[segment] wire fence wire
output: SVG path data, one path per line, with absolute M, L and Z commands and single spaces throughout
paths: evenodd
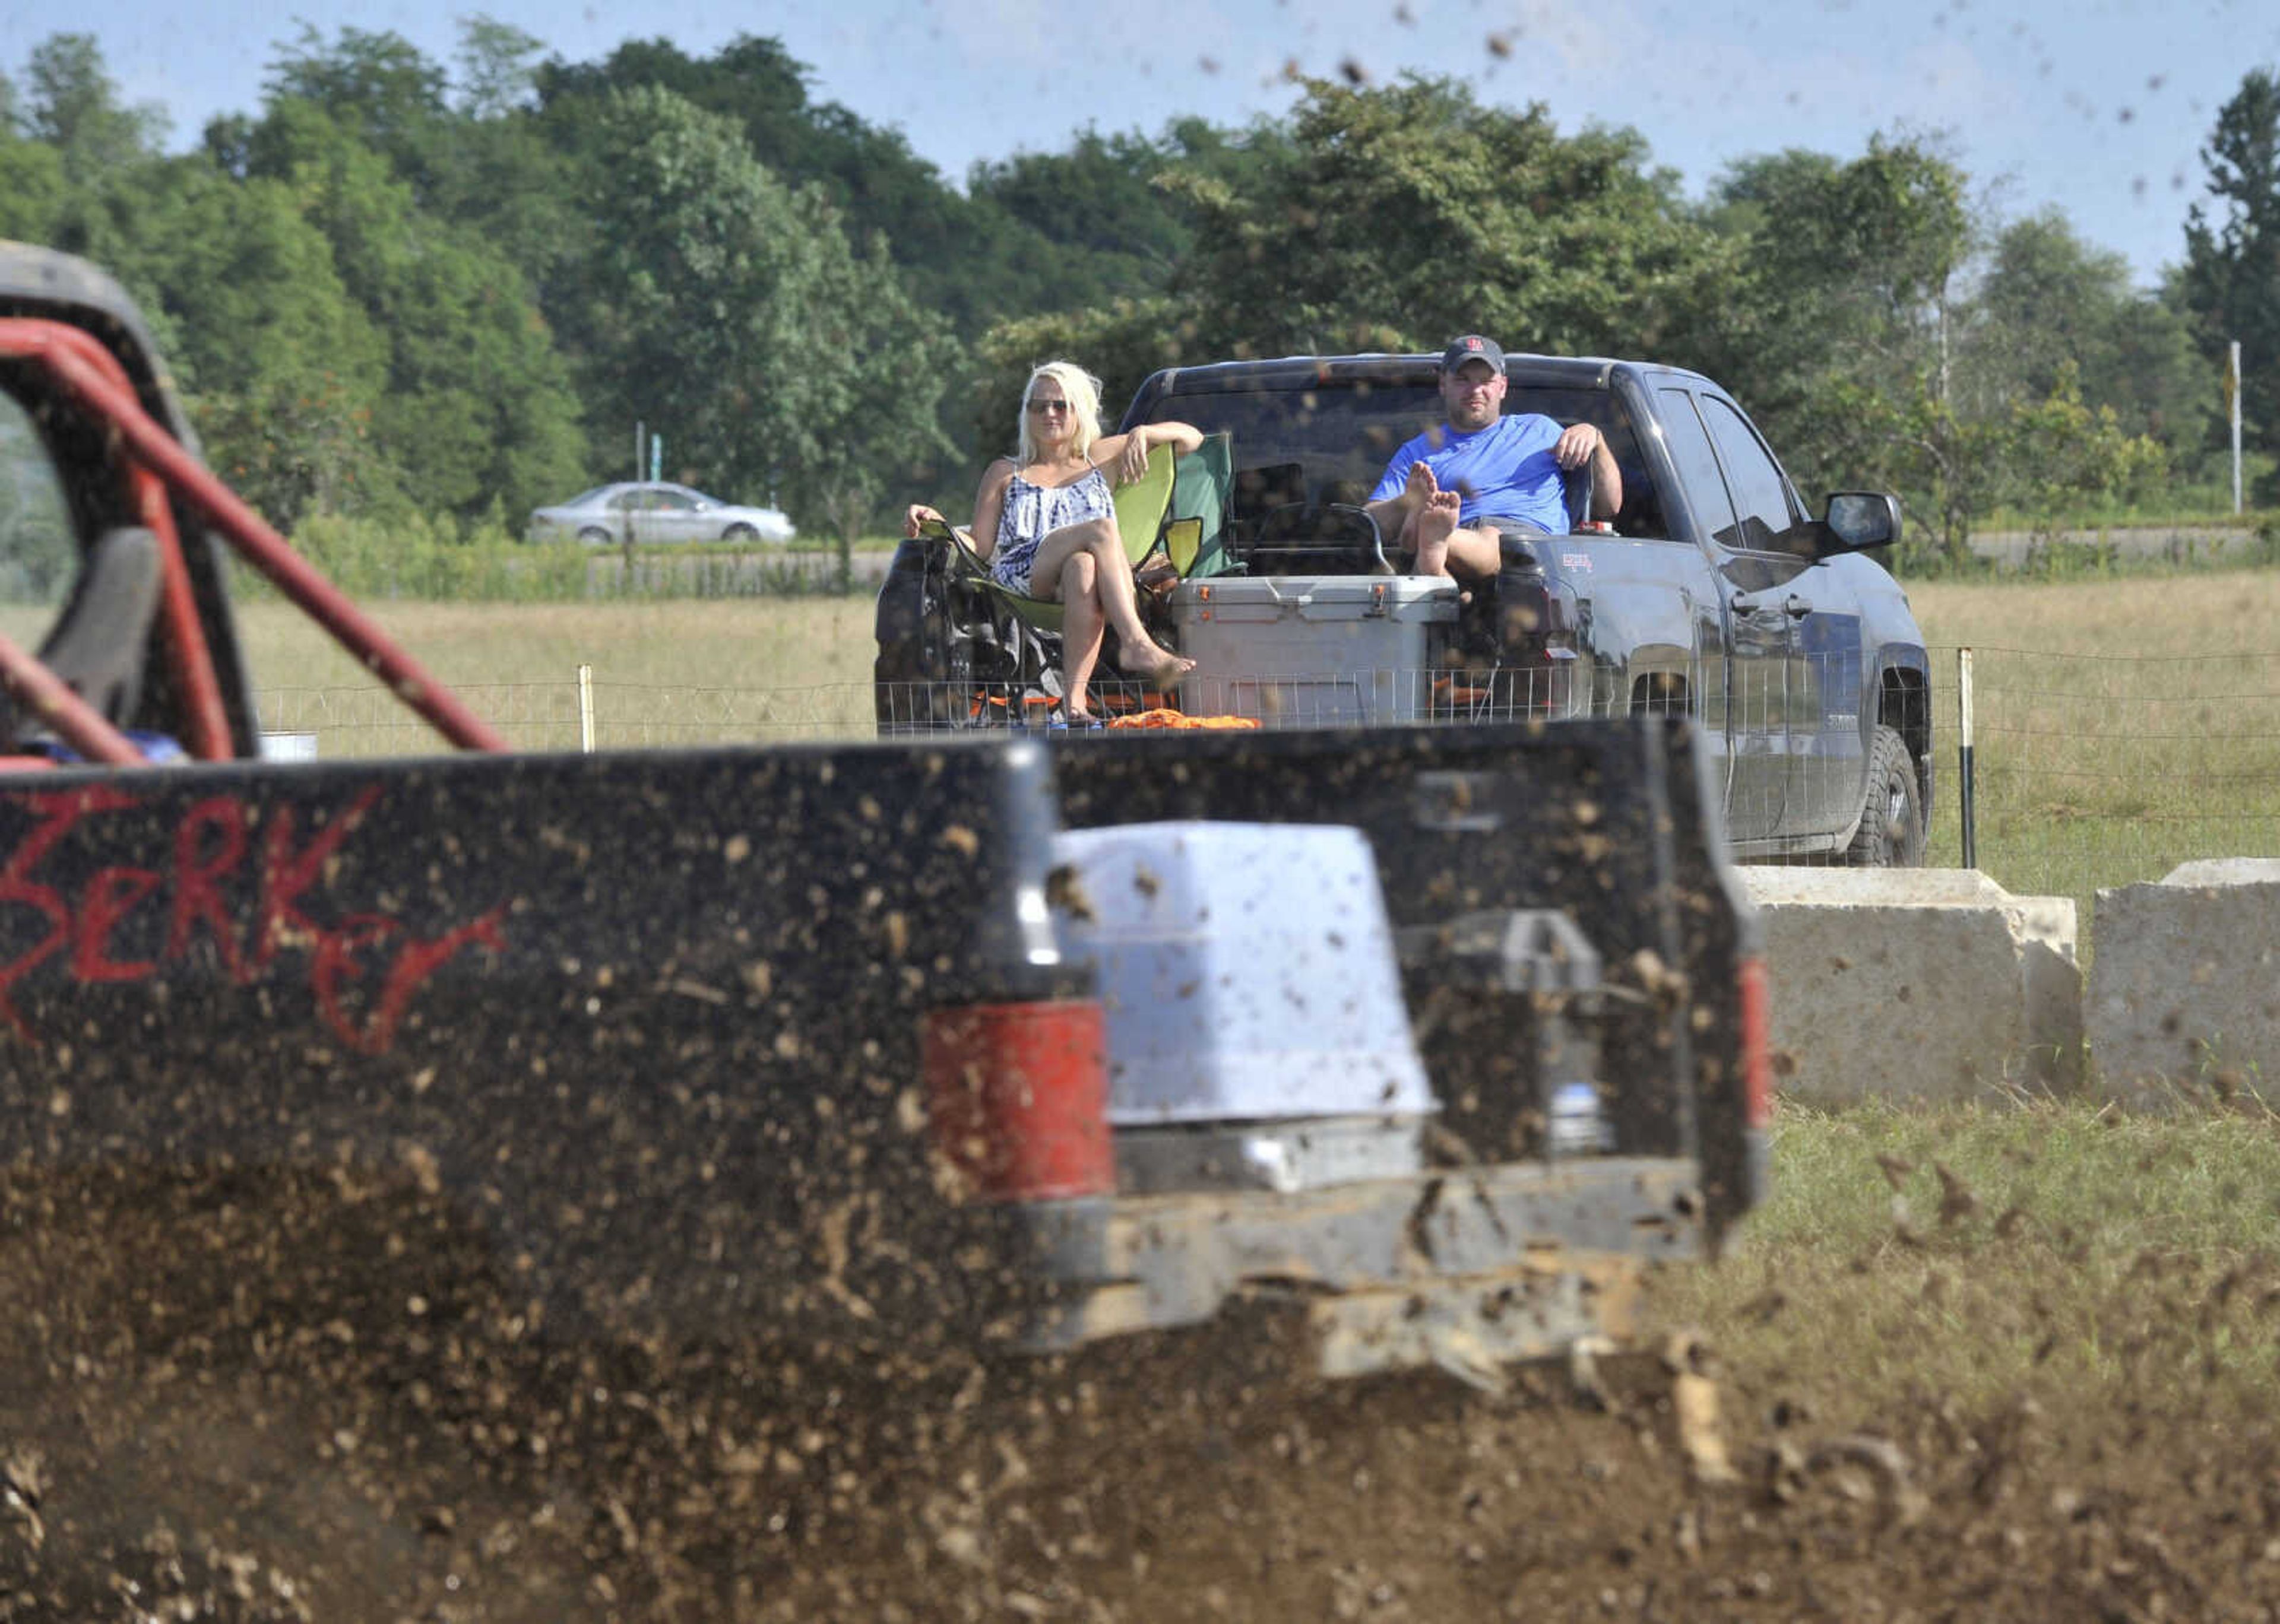
M 870 686 L 844 682 L 796 688 L 746 689 L 606 682 L 597 679 L 592 683 L 595 746 L 597 750 L 671 748 L 872 737 L 875 732 Z M 261 691 L 255 703 L 263 734 L 313 736 L 320 758 L 341 758 L 434 754 L 447 749 L 433 730 L 381 686 L 282 688 Z M 520 750 L 577 750 L 582 746 L 579 683 L 574 673 L 558 681 L 454 685 L 454 690 L 472 712 Z
M 1982 646 L 1973 648 L 1976 865 L 2015 894 L 2072 895 L 2087 904 L 2095 888 L 2159 880 L 2182 862 L 2218 857 L 2280 857 L 2280 650 L 2191 655 L 2066 655 Z M 1942 781 L 1931 827 L 1931 861 L 1960 862 L 1960 822 L 1955 766 L 1960 729 L 1956 648 L 1933 649 L 1935 734 Z
M 2014 894 L 2073 896 L 2087 908 L 2096 888 L 2159 879 L 2187 859 L 2280 856 L 2280 650 L 2192 655 L 2085 655 L 1981 647 L 1974 649 L 1976 865 Z M 1189 713 L 1237 715 L 1268 727 L 1377 722 L 1456 725 L 1490 720 L 1686 710 L 1739 741 L 1730 757 L 1729 806 L 1736 826 L 1780 833 L 1828 819 L 1836 801 L 1862 793 L 1858 714 L 1881 703 L 1849 658 L 1698 674 L 1701 693 L 1657 680 L 1631 684 L 1587 671 L 1349 670 L 1317 678 L 1287 673 L 1190 681 L 1176 700 Z M 597 674 L 592 687 L 595 744 L 604 750 L 874 738 L 876 735 L 1054 722 L 1058 705 L 974 688 L 845 682 L 762 689 L 612 682 Z M 441 743 L 381 686 L 269 689 L 257 702 L 264 732 L 312 736 L 321 758 L 435 753 Z M 458 691 L 518 750 L 578 750 L 582 735 L 575 671 L 556 680 L 470 685 Z M 1961 862 L 1959 649 L 1930 650 L 1934 796 L 1928 823 L 1928 861 L 1941 866 Z M 1105 683 L 1095 693 L 1112 715 L 1160 703 Z

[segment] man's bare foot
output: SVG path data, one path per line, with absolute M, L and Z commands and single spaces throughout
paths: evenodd
M 1138 649 L 1119 649 L 1116 664 L 1126 674 L 1141 679 L 1151 688 L 1159 690 L 1167 688 L 1179 677 L 1194 668 L 1195 661 L 1164 649 L 1152 642 Z
M 1448 575 L 1447 560 L 1450 538 L 1457 528 L 1462 502 L 1459 494 L 1452 490 L 1437 490 L 1417 517 L 1415 537 L 1416 573 L 1421 575 L 1443 576 Z

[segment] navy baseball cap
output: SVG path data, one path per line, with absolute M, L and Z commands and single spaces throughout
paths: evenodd
M 1478 335 L 1467 335 L 1452 341 L 1441 354 L 1440 367 L 1444 373 L 1452 373 L 1468 360 L 1486 361 L 1498 373 L 1503 373 L 1506 365 L 1504 353 L 1495 340 Z

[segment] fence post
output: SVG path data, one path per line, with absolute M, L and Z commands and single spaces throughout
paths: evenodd
M 595 726 L 591 664 L 582 664 L 577 668 L 581 745 L 582 753 L 593 753 L 596 748 Z
M 2230 423 L 2232 482 L 2232 511 L 2237 517 L 2243 512 L 2242 480 L 2242 389 L 2240 343 L 2236 340 L 2230 342 L 2226 382 Z
M 1962 866 L 1968 869 L 1976 869 L 1976 848 L 1972 649 L 1964 646 L 1958 650 L 1958 673 L 1960 709 L 1960 811 Z

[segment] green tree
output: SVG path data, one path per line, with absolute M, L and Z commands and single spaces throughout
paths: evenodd
M 273 521 L 289 528 L 308 513 L 369 508 L 403 500 L 400 475 L 374 429 L 387 383 L 388 343 L 342 281 L 327 238 L 306 218 L 291 186 L 266 177 L 240 182 L 197 157 L 173 160 L 136 214 L 140 235 L 119 264 L 150 318 L 172 336 L 161 340 L 215 469 Z
M 1700 216 L 1723 239 L 1729 274 L 1703 287 L 1681 353 L 1737 394 L 1776 447 L 1810 502 L 1832 487 L 1883 483 L 1899 489 L 1906 509 L 1939 552 L 1960 553 L 1972 517 L 1992 500 L 1997 438 L 1957 390 L 1957 368 L 1968 324 L 1961 288 L 1977 239 L 1966 202 L 1968 176 L 1920 140 L 1877 138 L 1852 161 L 1797 150 L 1748 159 L 1731 167 L 1713 189 Z
M 1956 333 L 1957 280 L 1975 246 L 1963 172 L 1918 142 L 1876 139 L 1852 162 L 1797 150 L 1736 165 L 1714 189 L 1706 217 L 1732 250 L 1732 275 L 1715 287 L 1693 323 L 1697 361 L 1745 400 L 1807 487 L 1822 486 L 1828 389 L 1850 382 L 1945 403 L 1951 394 Z
M 29 136 L 53 148 L 61 156 L 67 181 L 75 186 L 86 185 L 156 155 L 167 125 L 163 111 L 149 104 L 128 108 L 120 102 L 117 85 L 104 68 L 97 42 L 90 34 L 52 35 L 32 50 L 26 73 L 30 89 L 25 119 Z
M 2222 357 L 2228 342 L 2238 341 L 2242 348 L 2244 440 L 2280 456 L 2280 76 L 2268 67 L 2248 72 L 2238 91 L 2221 110 L 2202 158 L 2207 170 L 2209 199 L 2189 211 L 2183 290 L 2211 357 Z M 2260 500 L 2280 501 L 2280 467 L 2260 484 Z
M 135 296 L 149 303 L 154 284 L 146 274 L 147 210 L 166 184 L 167 165 L 156 150 L 166 123 L 157 108 L 126 106 L 91 36 L 58 34 L 33 50 L 27 75 L 31 93 L 18 109 L 21 141 L 0 133 L 0 235 L 12 235 L 88 258 L 112 271 Z M 162 310 L 152 313 L 153 336 L 164 349 L 173 336 Z
M 1646 168 L 1644 142 L 1628 130 L 1560 136 L 1540 106 L 1516 115 L 1481 106 L 1455 81 L 1413 79 L 1379 89 L 1312 81 L 1290 122 L 1231 135 L 1194 124 L 1175 126 L 1157 147 L 1151 182 L 1172 204 L 1155 230 L 1190 237 L 1167 291 L 1027 315 L 998 327 L 978 344 L 985 372 L 975 396 L 985 447 L 1000 442 L 1022 378 L 1036 361 L 1066 355 L 1102 376 L 1111 414 L 1154 367 L 1254 354 L 1437 348 L 1455 333 L 1478 328 L 1545 351 L 1670 355 L 1691 342 L 1681 316 L 1712 305 L 1724 267 L 1717 238 L 1678 209 L 1674 177 Z M 1021 189 L 1059 171 L 1015 164 L 1002 177 L 1020 207 L 1049 206 L 1050 188 Z M 1141 148 L 1105 146 L 1085 159 L 1094 168 L 1140 159 Z
M 1088 129 L 1064 153 L 1022 153 L 997 164 L 975 164 L 967 181 L 969 197 L 994 204 L 1050 247 L 1051 289 L 1041 290 L 1059 309 L 1096 306 L 1116 297 L 1143 297 L 1163 292 L 1194 241 L 1193 222 L 1182 201 L 1157 181 L 1182 158 L 1175 147 L 1133 135 L 1103 135 Z
M 252 174 L 286 182 L 329 244 L 343 286 L 387 341 L 387 390 L 373 413 L 373 435 L 416 502 L 471 520 L 497 506 L 516 512 L 557 496 L 582 477 L 585 448 L 567 369 L 524 277 L 478 233 L 427 214 L 386 158 L 312 104 L 283 96 L 273 100 L 252 142 Z
M 537 73 L 543 125 L 562 152 L 592 158 L 599 137 L 603 104 L 611 94 L 643 88 L 663 90 L 736 122 L 753 158 L 790 187 L 816 185 L 843 220 L 848 239 L 863 243 L 882 235 L 906 284 L 921 304 L 946 313 L 960 335 L 976 335 L 999 316 L 1046 307 L 1055 296 L 1053 246 L 991 199 L 964 197 L 895 130 L 877 128 L 836 104 L 811 101 L 808 70 L 776 40 L 746 35 L 708 58 L 691 58 L 667 40 L 627 41 L 599 64 L 543 64 Z
M 459 19 L 458 112 L 471 120 L 498 119 L 535 105 L 537 65 L 545 44 L 535 35 L 485 15 L 478 14 Z
M 1839 427 L 1833 438 L 1839 453 L 1867 473 L 1864 481 L 1899 489 L 1923 533 L 1902 549 L 1901 558 L 1949 565 L 1963 558 L 1974 525 L 1989 509 L 2008 502 L 2053 525 L 2080 503 L 2133 498 L 2158 485 L 2168 470 L 2168 452 L 2157 441 L 2123 430 L 2113 408 L 2085 405 L 2074 365 L 2066 362 L 2045 395 L 2010 399 L 1991 412 L 1967 412 L 1935 391 L 1932 373 L 1922 370 L 1896 388 L 1849 378 L 1825 385 L 1822 398 Z
M 908 292 L 882 237 L 874 237 L 865 254 L 841 254 L 827 242 L 814 306 L 828 332 L 843 336 L 841 363 L 819 386 L 824 435 L 798 443 L 786 460 L 786 472 L 800 487 L 795 504 L 812 504 L 838 542 L 843 584 L 851 574 L 851 543 L 878 522 L 887 496 L 933 490 L 954 447 L 941 422 L 942 400 L 964 357 L 944 317 L 922 308 Z M 890 390 L 878 388 L 882 369 L 894 381 Z
M 737 124 L 664 91 L 644 89 L 610 94 L 595 128 L 594 250 L 582 264 L 575 315 L 565 322 L 581 354 L 583 387 L 596 433 L 612 443 L 637 419 L 663 431 L 678 472 L 734 495 L 775 489 L 791 512 L 811 526 L 859 509 L 866 481 L 923 477 L 948 448 L 936 420 L 936 399 L 954 351 L 942 322 L 914 304 L 877 246 L 860 257 L 850 248 L 836 212 L 818 188 L 789 189 L 754 158 Z
M 157 164 L 166 121 L 157 108 L 126 106 L 91 35 L 61 34 L 50 36 L 31 50 L 26 77 L 30 90 L 18 116 L 31 144 L 52 157 L 48 160 L 23 153 L 6 164 L 10 180 L 24 189 L 12 205 L 0 202 L 0 212 L 27 216 L 38 227 L 32 239 L 111 265 L 135 234 L 134 218 L 142 178 Z
M 2122 429 L 2159 440 L 2175 460 L 2191 460 L 2199 450 L 2216 395 L 2216 381 L 2195 346 L 2188 317 L 2164 294 L 2144 295 L 2134 289 L 2126 259 L 2083 242 L 2060 211 L 2050 209 L 2006 225 L 1994 235 L 1971 307 L 1963 384 L 1977 410 L 1999 410 L 2015 402 L 2044 402 L 2063 394 L 2060 379 L 2071 366 L 2084 402 L 2113 411 Z
M 265 80 L 266 98 L 273 103 L 292 99 L 313 104 L 369 146 L 398 158 L 415 147 L 429 127 L 446 114 L 444 70 L 397 34 L 342 26 L 328 44 L 315 26 L 303 21 L 292 43 L 277 47 Z
M 0 123 L 0 237 L 40 242 L 52 242 L 66 186 L 60 157 L 50 146 L 19 137 Z
M 448 127 L 448 139 L 438 142 L 420 201 L 423 211 L 480 240 L 520 270 L 547 312 L 553 312 L 566 264 L 581 253 L 592 228 L 584 204 L 592 192 L 588 169 L 576 156 L 563 153 L 550 142 L 532 113 L 511 112 L 497 117 L 457 121 Z
M 1196 210 L 1196 248 L 1175 279 L 1175 296 L 1195 312 L 1203 347 L 1223 353 L 1336 350 L 1388 343 L 1436 348 L 1452 334 L 1478 327 L 1515 344 L 1564 352 L 1665 352 L 1679 337 L 1673 318 L 1698 301 L 1698 286 L 1715 264 L 1710 235 L 1678 212 L 1674 175 L 1647 169 L 1645 143 L 1632 131 L 1596 128 L 1562 138 L 1540 104 L 1516 115 L 1480 106 L 1458 81 L 1413 79 L 1375 90 L 1310 81 L 1290 127 L 1290 154 L 1237 178 L 1175 169 L 1171 182 Z

